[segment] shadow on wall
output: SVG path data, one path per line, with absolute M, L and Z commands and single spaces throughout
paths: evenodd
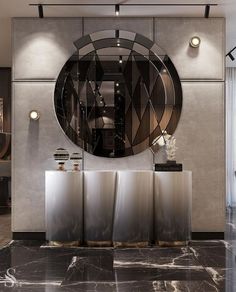
M 31 165 L 28 166 L 31 166 L 33 162 L 34 164 L 34 159 L 37 161 L 39 157 L 39 122 L 37 119 L 36 121 L 29 119 L 28 131 L 27 144 L 27 149 L 28 157 L 34 158 L 32 159 L 27 162 Z M 33 142 L 33 146 L 32 148 L 32 144 Z
M 198 57 L 199 53 L 199 48 L 193 48 L 190 46 L 188 46 L 187 53 L 188 56 L 192 58 L 194 58 Z

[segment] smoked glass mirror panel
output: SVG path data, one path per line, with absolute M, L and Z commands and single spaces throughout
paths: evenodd
M 64 66 L 61 71 L 57 80 L 54 99 L 57 118 L 65 134 L 76 144 L 88 152 L 97 156 L 108 157 L 123 157 L 139 153 L 152 146 L 157 137 L 162 135 L 163 131 L 173 134 L 175 130 L 180 116 L 182 104 L 182 93 L 181 84 L 176 69 L 168 56 L 150 40 L 141 35 L 129 32 L 108 30 L 85 36 L 74 43 L 77 50 Z

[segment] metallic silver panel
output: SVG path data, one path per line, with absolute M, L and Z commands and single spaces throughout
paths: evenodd
M 50 241 L 81 241 L 82 239 L 83 208 L 82 201 L 82 172 L 64 171 L 45 171 L 46 187 L 46 239 Z
M 190 239 L 191 231 L 191 216 L 192 194 L 192 172 L 188 171 L 181 172 L 155 172 L 154 175 L 155 211 L 155 240 L 166 242 L 182 241 L 186 241 Z
M 117 171 L 117 190 L 113 234 L 113 241 L 120 243 L 124 242 L 127 243 L 141 243 L 148 242 L 152 237 L 152 220 L 153 214 L 152 210 L 153 202 L 153 171 Z
M 112 232 L 115 191 L 116 172 L 112 171 L 85 171 L 84 174 L 84 222 L 85 226 L 84 231 L 84 237 L 86 242 L 90 244 L 97 244 L 94 242 L 112 242 Z

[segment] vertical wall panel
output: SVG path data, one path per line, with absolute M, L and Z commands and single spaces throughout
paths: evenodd
M 74 150 L 72 144 L 62 132 L 56 119 L 53 106 L 53 94 L 55 83 L 53 82 L 42 83 L 38 82 L 16 82 L 13 87 L 13 132 L 12 141 L 13 145 L 12 154 L 13 159 L 12 164 L 12 223 L 13 231 L 44 231 L 45 225 L 45 170 L 56 169 L 57 166 L 52 157 L 55 149 L 61 146 L 67 148 L 70 152 Z M 36 121 L 29 120 L 29 111 L 36 108 L 40 113 L 40 119 Z
M 183 161 L 184 169 L 188 170 L 192 170 L 193 185 L 193 193 L 192 224 L 193 231 L 199 232 L 206 231 L 214 231 L 216 232 L 224 230 L 225 206 L 225 163 L 224 130 L 224 82 L 182 82 L 184 99 L 181 118 L 175 134 L 177 141 L 177 161 Z

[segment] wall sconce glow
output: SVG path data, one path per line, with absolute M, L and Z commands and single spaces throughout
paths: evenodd
M 189 43 L 191 47 L 196 48 L 198 48 L 200 46 L 201 40 L 198 36 L 194 36 L 190 39 L 190 43 Z
M 34 120 L 38 120 L 40 117 L 40 116 L 39 112 L 35 110 L 31 110 L 29 113 L 29 115 L 30 119 Z
M 38 10 L 39 18 L 44 18 L 43 7 L 44 6 L 40 4 L 39 6 L 38 4 Z

